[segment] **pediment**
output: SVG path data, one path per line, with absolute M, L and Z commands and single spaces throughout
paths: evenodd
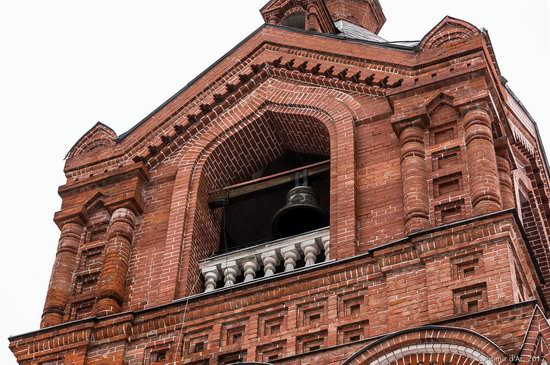
M 442 92 L 433 97 L 426 103 L 424 107 L 425 107 L 427 113 L 431 113 L 437 109 L 445 105 L 448 106 L 453 107 L 453 103 L 454 97 L 446 93 Z
M 83 155 L 95 150 L 108 148 L 116 144 L 117 135 L 111 128 L 100 122 L 98 122 L 80 138 L 72 148 L 71 148 L 66 157 L 68 159 Z
M 456 44 L 467 42 L 480 34 L 480 31 L 474 26 L 468 22 L 447 16 L 423 38 L 420 44 L 420 49 L 426 50 L 427 49 L 433 49 L 449 47 Z

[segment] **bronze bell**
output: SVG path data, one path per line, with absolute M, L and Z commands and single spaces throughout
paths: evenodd
M 291 189 L 287 194 L 285 206 L 276 212 L 272 220 L 272 233 L 274 238 L 282 238 L 297 235 L 328 226 L 328 217 L 322 210 L 319 204 L 318 196 L 311 186 L 307 186 L 307 177 L 306 179 L 306 185 L 298 185 Z

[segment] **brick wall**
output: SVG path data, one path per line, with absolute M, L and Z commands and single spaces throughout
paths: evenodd
M 383 336 L 416 330 L 421 326 L 436 325 L 466 329 L 495 343 L 506 356 L 526 351 L 522 341 L 534 312 L 543 317 L 549 292 L 550 273 L 547 240 L 550 223 L 548 176 L 533 125 L 499 82 L 489 41 L 475 27 L 448 17 L 425 38 L 416 50 L 408 51 L 265 26 L 130 133 L 117 139 L 106 126 L 97 125 L 74 146 L 65 165 L 67 183 L 59 189 L 64 204 L 54 218 L 62 231 L 42 323 L 43 330 L 11 339 L 11 348 L 22 364 L 80 364 L 229 363 L 236 360 L 283 363 L 342 363 L 354 353 L 364 362 Z M 208 208 L 209 192 L 251 179 L 253 175 L 287 150 L 330 157 L 330 261 L 205 294 L 198 263 L 218 250 L 222 210 Z M 441 337 L 466 348 L 449 328 L 425 338 L 424 344 Z M 329 2 L 330 7 L 350 6 L 356 2 Z M 547 336 L 543 326 L 533 332 Z M 529 349 L 535 353 L 542 345 Z

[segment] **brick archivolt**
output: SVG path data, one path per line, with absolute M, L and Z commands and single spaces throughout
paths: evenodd
M 373 365 L 388 365 L 397 363 L 400 360 L 411 355 L 422 355 L 426 354 L 435 355 L 458 355 L 458 357 L 464 357 L 474 361 L 476 363 L 487 365 L 495 365 L 495 362 L 480 352 L 465 346 L 457 345 L 446 343 L 426 343 L 424 344 L 420 344 L 407 346 L 383 355 L 369 363 Z
M 447 16 L 423 38 L 420 44 L 420 48 L 424 50 L 448 47 L 460 43 L 470 41 L 480 33 L 478 29 L 470 23 Z
M 457 357 L 463 357 L 467 359 L 466 363 L 477 363 L 487 365 L 510 364 L 509 357 L 504 351 L 487 338 L 473 331 L 465 329 L 440 326 L 429 326 L 408 330 L 389 335 L 368 345 L 345 361 L 342 365 L 363 365 L 367 364 L 380 365 L 386 365 L 393 364 L 411 355 L 436 354 L 443 358 L 449 354 L 454 355 L 453 359 L 457 361 Z M 452 360 L 453 364 L 458 363 Z
M 199 289 L 195 284 L 199 271 L 193 269 L 198 261 L 212 252 L 192 252 L 198 248 L 197 240 L 200 230 L 197 221 L 205 221 L 206 209 L 197 209 L 206 204 L 206 195 L 209 187 L 219 187 L 230 180 L 223 181 L 218 178 L 231 171 L 231 158 L 227 159 L 229 167 L 215 156 L 226 155 L 215 152 L 225 149 L 237 157 L 239 149 L 235 147 L 235 136 L 242 132 L 256 147 L 255 158 L 246 158 L 245 170 L 248 174 L 276 157 L 285 148 L 331 156 L 331 182 L 338 178 L 340 189 L 332 189 L 330 198 L 333 211 L 338 212 L 331 217 L 331 240 L 334 244 L 331 254 L 334 258 L 355 255 L 355 199 L 356 194 L 355 169 L 354 122 L 363 116 L 362 106 L 350 96 L 338 91 L 298 85 L 275 79 L 271 79 L 257 88 L 239 103 L 219 116 L 198 133 L 191 143 L 186 143 L 179 154 L 169 157 L 178 167 L 173 196 L 169 227 L 175 227 L 168 231 L 164 254 L 162 277 L 170 277 L 159 289 L 158 300 L 163 301 L 188 294 Z M 266 127 L 265 121 L 271 119 L 278 125 L 291 126 L 291 133 L 277 136 L 275 132 Z M 240 159 L 236 157 L 234 165 L 242 170 Z M 310 138 L 317 132 L 322 132 L 316 141 Z M 263 143 L 267 147 L 264 152 L 258 147 Z M 245 176 L 239 176 L 230 182 L 237 182 Z M 262 133 L 249 133 L 255 130 Z M 174 276 L 180 274 L 179 280 Z

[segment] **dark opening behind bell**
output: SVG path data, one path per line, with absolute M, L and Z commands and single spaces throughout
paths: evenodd
M 328 226 L 328 217 L 322 210 L 319 204 L 319 199 L 317 194 L 312 187 L 307 186 L 307 169 L 304 173 L 304 182 L 300 184 L 300 173 L 296 177 L 296 186 L 287 193 L 286 201 L 286 205 L 276 212 L 272 220 L 272 234 L 274 239 L 297 235 Z

